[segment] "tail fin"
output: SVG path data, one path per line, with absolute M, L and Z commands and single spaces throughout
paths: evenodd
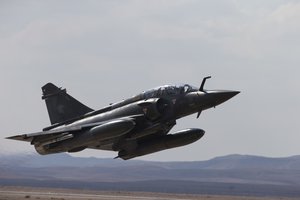
M 68 94 L 67 95 L 66 89 L 62 89 L 58 87 L 51 83 L 48 83 L 42 87 L 43 94 L 42 99 L 44 99 L 46 104 L 51 124 L 60 123 L 83 115 L 89 112 L 90 112 L 94 110 L 86 106 Z

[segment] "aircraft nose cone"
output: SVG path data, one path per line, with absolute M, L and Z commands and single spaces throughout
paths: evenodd
M 218 105 L 225 102 L 226 101 L 230 99 L 241 92 L 237 91 L 215 91 L 212 93 L 215 100 L 215 105 Z

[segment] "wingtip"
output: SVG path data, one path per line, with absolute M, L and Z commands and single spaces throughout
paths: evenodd
M 17 135 L 5 137 L 5 139 L 17 140 L 26 141 L 27 137 L 27 135 L 25 134 L 23 135 Z
M 18 136 L 8 136 L 10 137 L 6 137 L 3 139 L 7 139 L 16 140 L 14 139 Z

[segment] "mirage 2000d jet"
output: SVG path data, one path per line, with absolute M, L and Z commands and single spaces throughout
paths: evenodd
M 141 93 L 128 99 L 110 105 L 99 110 L 94 110 L 86 106 L 68 94 L 65 89 L 61 89 L 50 82 L 42 87 L 43 96 L 41 98 L 45 100 L 50 119 L 52 125 L 43 129 L 41 132 L 19 135 L 8 137 L 10 139 L 25 141 L 32 143 L 39 154 L 43 155 L 64 152 L 76 152 L 81 151 L 87 148 L 103 150 L 117 151 L 119 155 L 115 158 L 121 158 L 125 160 L 152 153 L 189 144 L 198 140 L 205 134 L 204 130 L 196 128 L 185 129 L 171 134 L 168 133 L 176 123 L 177 120 L 185 116 L 197 113 L 197 119 L 202 111 L 216 106 L 226 101 L 239 93 L 238 91 L 213 90 L 204 90 L 205 80 L 211 77 L 205 77 L 199 89 L 187 84 L 184 84 L 179 86 L 167 85 L 155 88 Z

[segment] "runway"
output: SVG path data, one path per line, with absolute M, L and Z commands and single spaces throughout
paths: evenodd
M 103 191 L 80 190 L 64 189 L 42 188 L 19 187 L 0 187 L 0 200 L 81 200 L 85 199 L 86 200 L 272 200 L 284 200 L 282 199 L 291 200 L 296 200 L 292 198 L 282 198 L 255 197 L 228 196 L 206 195 L 197 195 L 175 194 L 156 193 L 140 192 L 133 192 Z
M 71 193 L 53 192 L 49 192 L 43 191 L 45 192 L 23 191 L 2 191 L 4 190 L 0 191 L 0 200 L 7 200 L 28 199 L 41 199 L 62 200 L 80 200 L 84 199 L 93 200 L 131 200 L 129 199 L 138 200 L 170 200 L 168 199 L 177 200 L 186 200 L 195 199 L 193 198 L 183 198 L 167 197 L 163 197 L 155 196 L 154 194 L 150 196 L 142 196 L 142 194 L 138 195 L 138 197 L 136 193 L 132 193 L 131 195 L 126 195 L 120 194 L 116 195 L 112 194 L 93 194 Z
M 153 199 L 156 200 L 161 200 L 165 199 L 166 200 L 168 198 L 152 197 L 135 196 L 111 195 L 90 194 L 80 194 L 62 193 L 42 192 L 27 192 L 7 191 L 0 191 L 0 195 L 1 199 L 2 200 L 2 198 L 7 199 L 5 198 L 11 199 L 15 199 L 13 198 L 20 199 L 24 198 L 27 199 L 31 198 L 35 199 L 39 198 L 40 199 L 49 199 L 47 198 L 56 199 L 72 199 L 76 200 L 83 199 L 107 200 L 122 200 L 120 199 L 124 200 L 128 199 L 128 200 L 132 199 L 149 200 Z M 183 199 L 177 199 L 180 200 L 185 200 Z
M 107 194 L 97 194 L 79 193 L 75 193 L 71 191 L 67 192 L 59 191 L 52 192 L 54 191 L 27 191 L 7 190 L 0 190 L 0 200 L 10 200 L 25 199 L 58 200 L 79 200 L 83 199 L 96 200 L 128 200 L 132 199 L 149 200 L 170 200 L 168 199 L 177 200 L 182 200 L 199 199 L 191 195 L 189 198 L 185 197 L 178 197 L 178 195 L 160 194 L 152 193 L 148 193 L 122 192 L 107 192 Z

